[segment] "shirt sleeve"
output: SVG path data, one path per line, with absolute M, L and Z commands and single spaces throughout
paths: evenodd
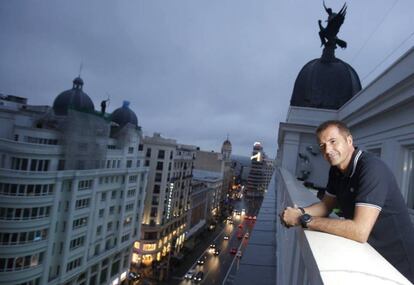
M 355 204 L 357 206 L 364 206 L 377 208 L 380 212 L 384 205 L 388 192 L 389 185 L 389 181 L 393 179 L 393 175 L 384 162 L 378 159 L 372 159 L 367 162 L 362 164 L 360 170 L 357 174 L 357 183 L 358 191 L 356 195 Z
M 332 197 L 336 197 L 336 187 L 334 187 L 334 171 L 332 167 L 331 166 L 329 173 L 328 183 L 327 184 L 325 194 Z

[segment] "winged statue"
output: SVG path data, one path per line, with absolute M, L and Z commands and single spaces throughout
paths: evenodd
M 334 13 L 331 8 L 327 8 L 323 1 L 323 5 L 328 15 L 327 23 L 326 27 L 322 27 L 322 20 L 318 20 L 319 27 L 320 29 L 319 34 L 321 42 L 321 46 L 331 46 L 336 47 L 336 45 L 342 48 L 347 48 L 347 43 L 343 40 L 339 39 L 337 36 L 341 26 L 344 22 L 345 17 L 347 8 L 346 2 L 338 13 Z

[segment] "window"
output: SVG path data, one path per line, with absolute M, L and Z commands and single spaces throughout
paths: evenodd
M 23 184 L 18 184 L 0 183 L 0 194 L 11 196 L 37 196 L 52 195 L 54 190 L 54 185 L 52 184 L 31 184 L 27 185 Z
M 93 180 L 81 180 L 83 181 L 79 181 L 78 185 L 78 189 L 81 190 L 91 189 L 93 184 Z
M 20 244 L 31 243 L 44 240 L 47 239 L 48 231 L 47 229 L 43 229 L 39 230 L 26 232 L 18 232 L 10 233 L 4 232 L 0 233 L 0 245 L 13 245 Z
M 163 162 L 159 161 L 157 163 L 156 170 L 158 170 L 162 171 L 163 169 Z
M 129 203 L 131 204 L 127 204 L 125 208 L 125 212 L 127 212 L 132 211 L 134 207 L 134 203 Z
M 20 158 L 12 157 L 12 164 L 11 169 L 18 170 L 28 170 L 28 159 L 22 158 Z
M 84 199 L 82 199 L 76 200 L 76 204 L 75 207 L 76 209 L 80 209 L 84 208 L 89 207 L 89 205 L 90 199 L 88 198 Z
M 144 165 L 145 167 L 149 167 L 150 165 L 150 161 L 149 160 L 145 160 L 145 164 Z
M 136 183 L 137 181 L 137 177 L 138 179 L 137 175 L 133 175 L 129 176 L 129 183 Z
M 158 159 L 164 159 L 165 157 L 165 150 L 159 150 L 158 153 Z
M 82 257 L 80 257 L 68 263 L 66 268 L 66 272 L 68 272 L 80 266 L 81 265 Z
M 160 193 L 160 185 L 158 184 L 154 184 L 153 193 L 156 194 Z
M 161 182 L 162 178 L 162 173 L 157 172 L 155 176 L 155 182 Z
M 101 195 L 101 201 L 106 201 L 106 192 L 102 192 Z
M 85 236 L 82 236 L 71 240 L 70 243 L 70 250 L 73 250 L 80 247 L 84 245 L 85 240 Z
M 121 241 L 122 242 L 128 241 L 130 237 L 130 234 L 125 234 L 127 235 L 122 236 Z
M 136 163 L 136 166 L 137 168 L 140 167 L 141 163 L 139 162 L 142 162 L 138 159 Z
M 138 147 L 138 151 L 142 151 L 143 149 L 143 144 L 139 144 Z
M 113 206 L 112 205 L 109 209 L 109 213 L 110 215 L 114 214 L 115 207 Z
M 99 212 L 99 216 L 101 219 L 104 215 L 105 209 L 100 209 Z
M 150 158 L 151 156 L 151 148 L 147 148 L 146 155 L 147 158 Z
M 115 191 L 114 189 L 111 193 L 111 199 L 116 199 L 117 193 L 116 189 Z
M 76 229 L 81 228 L 86 226 L 88 221 L 88 217 L 83 217 L 78 219 L 77 219 L 73 221 L 72 229 Z
M 129 189 L 127 192 L 127 197 L 131 197 L 135 196 L 136 190 L 134 187 L 133 189 Z
M 132 166 L 132 160 L 127 160 L 126 165 L 127 168 L 131 168 Z
M 134 148 L 133 147 L 129 147 L 128 149 L 128 153 L 131 154 L 134 152 Z
M 101 235 L 102 231 L 102 227 L 100 224 L 97 228 L 96 233 L 97 236 Z

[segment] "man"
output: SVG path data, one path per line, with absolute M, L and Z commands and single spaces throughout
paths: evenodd
M 383 161 L 371 154 L 354 148 L 352 136 L 347 126 L 342 121 L 328 121 L 321 124 L 316 131 L 321 153 L 331 166 L 326 192 L 321 202 L 302 208 L 295 206 L 286 208 L 281 215 L 282 223 L 288 227 L 301 225 L 305 228 L 337 235 L 363 243 L 367 241 L 409 280 L 414 283 L 414 228 L 409 216 L 405 203 L 392 173 Z M 346 219 L 339 219 L 327 218 L 333 208 L 338 206 Z

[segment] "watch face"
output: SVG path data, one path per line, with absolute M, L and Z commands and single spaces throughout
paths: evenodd
M 303 214 L 305 215 L 302 215 L 302 218 L 303 222 L 307 223 L 311 221 L 312 218 L 311 215 L 307 214 Z

